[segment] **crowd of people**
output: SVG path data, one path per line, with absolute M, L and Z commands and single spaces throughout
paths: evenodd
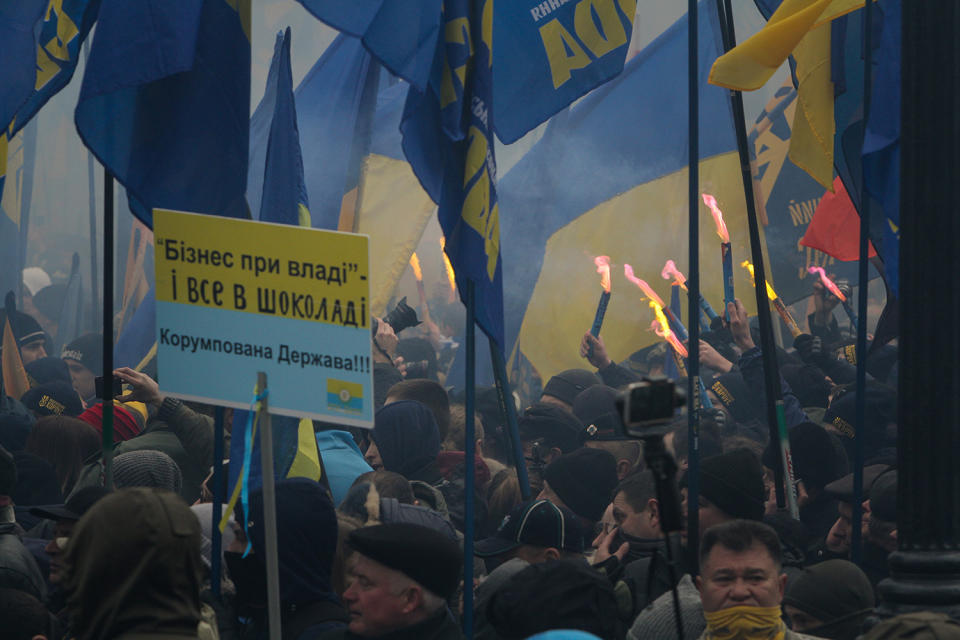
M 461 639 L 465 588 L 472 592 L 474 637 L 483 639 L 676 638 L 751 639 L 960 638 L 960 624 L 939 614 L 917 613 L 878 622 L 879 584 L 888 574 L 887 557 L 896 547 L 896 347 L 887 344 L 858 355 L 833 314 L 837 300 L 817 286 L 807 332 L 777 354 L 799 506 L 799 520 L 778 509 L 774 477 L 779 455 L 766 420 L 761 352 L 742 303 L 728 305 L 729 320 L 701 336 L 700 355 L 711 409 L 703 410 L 699 439 L 699 497 L 694 505 L 687 500 L 688 418 L 678 416 L 663 442 L 677 464 L 681 514 L 697 509 L 699 531 L 666 531 L 654 472 L 645 465 L 643 444 L 627 436 L 615 399 L 625 385 L 663 372 L 669 355 L 661 345 L 615 363 L 601 339 L 586 332 L 579 347 L 585 366 L 549 377 L 538 396 L 519 405 L 519 438 L 531 492 L 520 487 L 510 436 L 494 387 L 476 392 L 473 557 L 463 557 L 467 523 L 466 426 L 463 391 L 444 387 L 451 340 L 433 325 L 414 337 L 400 337 L 382 320 L 372 335 L 376 413 L 372 431 L 315 422 L 324 478 L 279 478 L 275 492 L 282 638 L 293 640 L 348 638 Z M 13 640 L 139 638 L 261 639 L 269 636 L 263 489 L 254 486 L 221 533 L 214 528 L 212 501 L 229 489 L 212 483 L 215 437 L 212 408 L 165 397 L 151 372 L 120 368 L 113 374 L 125 386 L 114 398 L 112 488 L 107 489 L 102 451 L 103 391 L 97 389 L 103 336 L 83 335 L 50 354 L 50 330 L 22 311 L 8 319 L 31 387 L 21 398 L 3 396 L 0 417 L 0 636 Z M 855 361 L 861 354 L 868 364 L 866 423 L 854 419 Z M 867 460 L 861 497 L 854 493 L 851 465 L 854 434 L 863 439 Z M 862 562 L 850 562 L 854 507 L 862 499 Z M 474 585 L 463 585 L 463 562 L 474 565 Z M 221 558 L 213 557 L 214 538 L 222 535 Z

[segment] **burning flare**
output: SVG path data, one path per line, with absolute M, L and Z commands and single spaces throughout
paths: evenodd
M 637 278 L 631 265 L 625 263 L 624 268 L 625 276 L 642 290 L 644 294 L 650 301 L 655 303 L 662 308 L 665 306 L 663 301 L 644 280 Z
M 754 281 L 754 286 L 756 286 L 754 275 L 754 265 L 748 261 L 744 260 L 740 265 L 744 267 L 749 271 L 751 277 Z M 772 287 L 769 282 L 766 282 L 766 290 L 768 298 L 772 301 L 777 299 L 778 296 Z
M 646 282 L 636 277 L 631 265 L 625 263 L 624 268 L 625 276 L 642 290 L 649 301 L 649 305 L 654 311 L 656 318 L 652 326 L 656 334 L 666 340 L 677 353 L 684 357 L 687 357 L 687 350 L 679 340 L 671 329 L 669 322 L 663 310 L 664 306 L 662 299 L 658 296 Z
M 685 284 L 686 280 L 685 276 L 678 270 L 673 260 L 667 260 L 661 274 L 662 277 L 667 280 L 673 279 L 674 283 L 680 286 L 684 291 L 688 290 Z
M 419 259 L 416 253 L 417 252 L 413 252 L 410 258 L 410 262 L 409 263 L 413 271 L 415 277 L 418 282 L 422 282 L 423 276 L 421 267 Z
M 847 298 L 839 288 L 826 274 L 823 268 L 811 266 L 807 269 L 810 274 L 818 274 L 823 285 L 835 296 L 842 302 L 846 302 Z
M 710 209 L 717 228 L 717 233 L 723 243 L 728 244 L 730 240 L 728 231 L 724 221 L 722 212 L 719 207 L 715 197 L 703 192 L 702 197 L 704 202 Z
M 610 260 L 609 256 L 599 256 L 593 259 L 597 269 L 597 273 L 601 273 L 601 286 L 606 293 L 611 293 Z
M 445 251 L 445 237 L 441 236 L 440 239 L 441 254 L 443 258 L 444 263 L 447 276 L 451 291 L 451 295 L 455 297 L 456 291 L 455 271 Z

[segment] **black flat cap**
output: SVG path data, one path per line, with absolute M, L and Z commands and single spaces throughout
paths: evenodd
M 460 581 L 463 557 L 459 545 L 441 533 L 420 525 L 404 523 L 392 523 L 360 528 L 350 533 L 347 541 L 349 546 L 359 553 L 389 568 L 401 572 L 433 593 L 446 599 L 454 593 Z
M 105 488 L 98 486 L 91 486 L 80 489 L 67 500 L 65 504 L 59 505 L 51 505 L 34 507 L 29 510 L 30 514 L 38 517 L 57 521 L 66 520 L 77 521 L 98 501 L 109 493 Z
M 826 485 L 824 489 L 827 494 L 843 502 L 852 503 L 854 498 L 853 493 L 853 472 Z M 863 500 L 867 499 L 871 487 L 875 480 L 882 474 L 890 469 L 890 465 L 884 464 L 875 464 L 873 465 L 865 466 L 863 470 Z

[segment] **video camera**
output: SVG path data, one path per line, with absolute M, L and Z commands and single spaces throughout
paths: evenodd
M 654 377 L 630 384 L 615 400 L 628 436 L 643 439 L 662 437 L 668 432 L 669 426 L 675 417 L 676 409 L 686 406 L 686 391 L 678 387 L 674 382 L 664 377 Z
M 406 328 L 417 326 L 422 323 L 417 316 L 416 311 L 407 304 L 405 295 L 397 304 L 383 319 L 387 324 L 391 326 L 397 335 Z M 372 334 L 376 334 L 379 322 L 373 317 L 371 325 Z

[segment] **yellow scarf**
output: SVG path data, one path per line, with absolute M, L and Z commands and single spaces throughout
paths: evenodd
M 780 607 L 738 606 L 719 610 L 714 612 L 705 612 L 705 617 L 707 624 L 706 638 L 710 640 L 783 640 L 785 633 L 785 626 L 782 620 Z

